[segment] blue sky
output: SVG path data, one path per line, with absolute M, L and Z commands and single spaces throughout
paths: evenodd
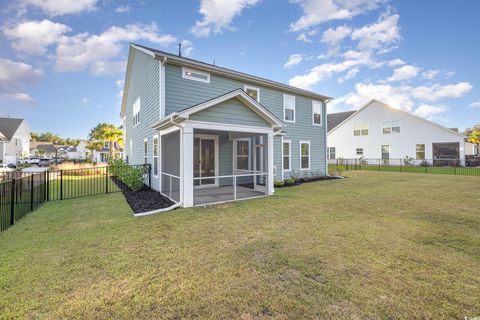
M 33 131 L 51 131 L 66 136 L 84 138 L 97 122 L 119 123 L 120 99 L 129 42 L 153 46 L 164 51 L 177 52 L 178 42 L 183 43 L 184 54 L 192 58 L 234 69 L 312 90 L 336 98 L 329 106 L 330 112 L 356 109 L 371 98 L 382 100 L 394 107 L 409 111 L 448 126 L 464 128 L 480 122 L 480 44 L 478 40 L 480 1 L 466 0 L 453 4 L 449 1 L 317 0 L 268 1 L 262 0 L 139 1 L 87 0 L 20 0 L 15 2 L 2 0 L 0 18 L 0 112 L 2 116 L 25 117 Z

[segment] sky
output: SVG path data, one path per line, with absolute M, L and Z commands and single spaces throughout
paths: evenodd
M 196 1 L 30 0 L 2 1 L 0 7 L 0 116 L 23 117 L 34 132 L 51 132 L 74 138 L 85 138 L 92 127 L 101 122 L 120 124 L 119 114 L 129 43 L 137 43 L 174 53 L 178 53 L 178 43 L 182 43 L 183 54 L 191 58 L 274 80 L 317 92 L 335 98 L 328 106 L 329 112 L 355 110 L 373 98 L 447 126 L 463 129 L 480 122 L 480 18 L 480 0 L 449 1 L 443 0 L 404 1 L 372 0 L 202 0 Z

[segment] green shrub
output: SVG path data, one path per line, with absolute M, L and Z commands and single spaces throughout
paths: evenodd
M 291 170 L 290 174 L 290 178 L 294 180 L 294 181 L 298 181 L 300 177 L 300 173 L 299 172 L 295 170 Z
M 89 164 L 93 164 L 93 160 L 90 158 L 86 158 L 84 162 L 84 163 Z
M 131 189 L 134 191 L 136 191 L 140 189 L 144 186 L 144 179 L 143 177 L 145 172 L 143 167 L 137 167 L 125 166 L 120 170 L 118 170 L 118 178 L 126 185 Z
M 122 159 L 118 159 L 116 160 L 112 160 L 108 162 L 109 168 L 109 170 L 112 176 L 116 176 L 117 177 L 121 180 L 121 177 L 124 171 L 128 170 L 126 162 Z
M 284 181 L 275 180 L 274 183 L 274 187 L 280 188 L 285 186 L 283 185 L 285 184 Z
M 345 169 L 344 166 L 340 165 L 337 165 L 336 167 L 336 171 L 339 176 L 342 176 Z
M 296 180 L 297 179 L 291 178 L 290 179 L 286 179 L 284 180 L 284 184 L 287 186 L 291 186 L 295 184 Z
M 415 161 L 413 157 L 409 157 L 408 155 L 404 157 L 403 160 L 405 166 L 413 166 L 415 163 Z

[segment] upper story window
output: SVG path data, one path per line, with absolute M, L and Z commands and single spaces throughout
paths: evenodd
M 136 126 L 140 121 L 140 116 L 141 102 L 140 98 L 138 98 L 133 105 L 133 125 Z
M 364 123 L 360 124 L 355 124 L 353 128 L 354 137 L 355 136 L 359 136 L 368 135 L 368 124 Z
M 260 102 L 260 89 L 255 87 L 245 85 L 244 88 L 244 90 L 247 94 L 258 102 Z
M 321 126 L 322 124 L 322 103 L 318 101 L 312 101 L 312 117 L 313 125 L 317 125 Z
M 182 67 L 182 78 L 206 83 L 210 83 L 210 75 L 209 73 L 193 69 Z
M 283 97 L 284 117 L 284 121 L 289 122 L 295 122 L 295 96 L 288 95 L 284 94 Z
M 386 121 L 384 122 L 383 123 L 382 130 L 383 134 L 395 134 L 400 133 L 400 121 Z

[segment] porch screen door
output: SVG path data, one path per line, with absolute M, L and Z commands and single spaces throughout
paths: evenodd
M 193 167 L 194 178 L 201 177 L 210 177 L 216 175 L 216 138 L 210 137 L 203 137 L 199 136 L 194 138 L 194 169 Z M 208 179 L 194 180 L 194 186 L 199 187 L 203 187 L 212 186 L 216 185 L 216 178 L 210 178 Z

